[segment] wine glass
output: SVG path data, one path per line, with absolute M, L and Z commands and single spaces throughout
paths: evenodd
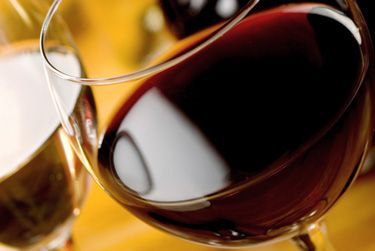
M 74 147 L 96 181 L 117 201 L 141 220 L 164 231 L 199 243 L 223 247 L 244 247 L 291 238 L 301 250 L 332 250 L 321 219 L 351 184 L 363 164 L 372 135 L 374 102 L 368 75 L 372 54 L 369 36 L 366 25 L 355 1 L 250 1 L 240 10 L 228 19 L 189 29 L 184 28 L 186 17 L 174 24 L 165 2 L 158 7 L 175 38 L 162 52 L 134 71 L 124 68 L 124 74 L 107 76 L 108 61 L 103 57 L 102 71 L 87 76 L 75 74 L 73 66 L 57 61 L 58 55 L 80 55 L 71 37 L 61 37 L 55 24 L 55 16 L 62 1 L 56 0 L 47 15 L 41 33 L 41 50 L 51 91 L 62 123 Z M 67 109 L 67 102 L 60 89 L 66 86 L 85 86 L 73 112 Z M 178 32 L 181 27 L 189 33 Z M 90 63 L 83 54 L 83 62 Z
M 72 244 L 70 237 L 71 228 L 74 218 L 78 215 L 88 187 L 89 176 L 71 147 L 69 141 L 61 127 L 46 82 L 38 45 L 40 28 L 49 5 L 40 1 L 5 0 L 0 2 L 0 115 L 1 119 L 0 132 L 0 250 L 52 250 L 56 248 L 71 250 Z M 80 88 L 72 88 L 68 86 L 61 90 L 70 96 L 70 108 L 74 107 L 75 101 L 78 97 Z

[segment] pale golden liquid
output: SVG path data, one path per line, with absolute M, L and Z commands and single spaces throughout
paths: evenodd
M 15 173 L 0 183 L 0 243 L 10 246 L 19 247 L 26 247 L 41 241 L 72 217 L 74 210 L 79 207 L 86 186 L 85 174 L 80 162 L 71 150 L 61 129 L 58 129 L 38 150 L 36 154 Z

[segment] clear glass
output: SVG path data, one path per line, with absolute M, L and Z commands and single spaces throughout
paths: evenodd
M 181 3 L 181 1 L 157 1 L 154 6 L 166 17 L 163 22 L 175 37 L 149 61 L 131 71 L 124 66 L 122 74 L 117 74 L 122 65 L 103 57 L 101 69 L 96 72 L 88 72 L 88 77 L 71 65 L 56 61 L 57 55 L 76 55 L 85 48 L 76 47 L 73 37 L 60 37 L 55 15 L 63 2 L 57 0 L 53 4 L 43 26 L 41 34 L 41 50 L 51 91 L 62 123 L 76 151 L 93 177 L 111 196 L 132 213 L 147 223 L 172 234 L 200 243 L 223 247 L 252 246 L 282 239 L 291 239 L 302 250 L 333 250 L 321 226 L 321 219 L 352 183 L 364 161 L 373 132 L 373 96 L 368 75 L 372 52 L 367 28 L 356 2 L 327 0 L 306 2 L 289 0 L 269 1 L 250 1 L 232 16 L 184 35 L 191 25 L 180 21 L 195 17 L 182 18 L 177 24 L 169 17 L 168 8 L 157 3 Z M 68 108 L 67 99 L 60 90 L 67 86 L 80 86 L 84 88 L 72 113 Z M 122 28 L 121 33 L 139 26 L 135 23 Z M 104 20 L 107 30 L 113 29 L 112 24 Z M 90 64 L 83 52 L 83 65 Z M 97 47 L 95 53 L 100 54 L 101 47 Z M 201 1 L 201 7 L 210 2 Z
M 39 49 L 39 35 L 43 19 L 48 9 L 48 2 L 38 1 L 5 0 L 0 2 L 0 134 L 1 140 L 0 149 L 0 250 L 52 250 L 66 247 L 68 251 L 71 246 L 70 232 L 73 221 L 78 214 L 88 188 L 89 176 L 82 164 L 70 145 L 69 141 L 62 128 L 52 100 L 49 94 L 49 89 L 44 76 L 44 71 Z M 70 109 L 75 105 L 80 88 L 71 89 L 67 86 L 64 90 L 71 96 Z

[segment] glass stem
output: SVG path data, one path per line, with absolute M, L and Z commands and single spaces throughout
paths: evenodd
M 57 244 L 59 245 L 52 245 L 44 247 L 40 249 L 37 250 L 40 251 L 73 251 L 75 250 L 74 246 L 74 242 L 72 237 L 70 234 L 69 237 L 66 239 L 63 240 L 65 241 Z
M 319 222 L 311 225 L 307 227 L 305 232 L 304 232 L 299 235 L 295 236 L 292 240 L 296 246 L 298 246 L 301 251 L 335 251 L 327 236 L 327 232 L 325 224 L 323 222 Z
M 74 242 L 72 237 L 68 238 L 70 239 L 67 239 L 65 243 L 61 246 L 50 250 L 51 251 L 72 251 L 76 250 L 74 248 Z

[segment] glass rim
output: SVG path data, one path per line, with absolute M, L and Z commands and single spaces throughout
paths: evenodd
M 57 12 L 63 0 L 54 0 L 47 13 L 42 25 L 39 42 L 40 52 L 44 66 L 50 70 L 58 77 L 62 79 L 83 85 L 87 85 L 91 86 L 98 85 L 109 85 L 122 83 L 140 79 L 165 70 L 187 59 L 211 44 L 230 30 L 246 17 L 247 15 L 260 0 L 248 0 L 248 3 L 232 17 L 229 19 L 220 27 L 201 42 L 186 52 L 174 58 L 166 60 L 151 66 L 147 66 L 144 68 L 127 73 L 108 77 L 102 77 L 94 78 L 73 76 L 62 71 L 55 67 L 48 58 L 45 48 L 46 40 L 46 35 L 49 29 L 51 21 Z

